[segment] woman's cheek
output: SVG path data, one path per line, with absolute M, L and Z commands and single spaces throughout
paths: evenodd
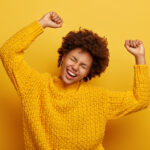
M 81 68 L 80 70 L 80 74 L 84 76 L 86 75 L 87 71 L 85 69 Z
M 73 62 L 69 60 L 66 64 L 68 66 L 73 65 Z

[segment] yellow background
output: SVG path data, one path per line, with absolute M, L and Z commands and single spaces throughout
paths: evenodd
M 145 47 L 146 57 L 146 63 L 150 66 L 150 8 L 149 10 L 150 0 L 123 0 L 125 1 L 117 0 L 107 0 L 103 1 L 99 0 L 32 0 L 7 0 L 1 1 L 0 10 L 0 46 L 11 36 L 23 27 L 40 18 L 46 13 L 50 11 L 55 11 L 61 16 L 64 21 L 63 27 L 58 29 L 46 28 L 43 34 L 38 37 L 26 51 L 25 55 L 25 59 L 29 64 L 40 72 L 49 72 L 53 74 L 58 73 L 57 64 L 58 55 L 56 50 L 61 46 L 62 38 L 71 30 L 78 30 L 80 26 L 84 28 L 90 29 L 102 36 L 108 37 L 108 46 L 110 50 L 110 60 L 109 65 L 104 74 L 102 74 L 100 78 L 96 78 L 91 81 L 94 85 L 104 87 L 113 90 L 123 91 L 126 90 L 132 90 L 133 80 L 133 66 L 135 62 L 134 56 L 132 55 L 125 49 L 124 44 L 125 40 L 132 40 L 139 39 L 143 41 Z M 106 132 L 103 144 L 106 150 L 150 150 L 150 108 L 138 112 L 121 118 L 117 120 L 109 121 L 106 127 Z M 0 63 L 0 149 L 7 150 L 23 150 L 23 139 L 20 100 L 14 88 L 3 67 L 2 63 Z

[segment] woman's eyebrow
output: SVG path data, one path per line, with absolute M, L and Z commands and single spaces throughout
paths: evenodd
M 77 62 L 77 58 L 76 57 L 72 55 L 72 56 Z M 82 62 L 82 64 L 88 66 L 86 64 Z

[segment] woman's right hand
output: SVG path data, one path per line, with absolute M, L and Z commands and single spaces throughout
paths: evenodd
M 46 14 L 39 20 L 38 21 L 42 26 L 44 28 L 49 27 L 54 28 L 58 28 L 62 27 L 63 21 L 56 12 L 49 12 Z

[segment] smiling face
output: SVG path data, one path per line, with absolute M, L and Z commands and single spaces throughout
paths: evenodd
M 82 49 L 80 48 L 76 48 L 72 50 L 67 54 L 68 55 L 63 56 L 62 61 L 63 62 L 61 66 L 61 75 L 60 77 L 62 80 L 66 85 L 74 83 L 79 81 L 88 75 L 89 72 L 92 65 L 93 58 L 92 57 L 87 51 L 82 51 Z

